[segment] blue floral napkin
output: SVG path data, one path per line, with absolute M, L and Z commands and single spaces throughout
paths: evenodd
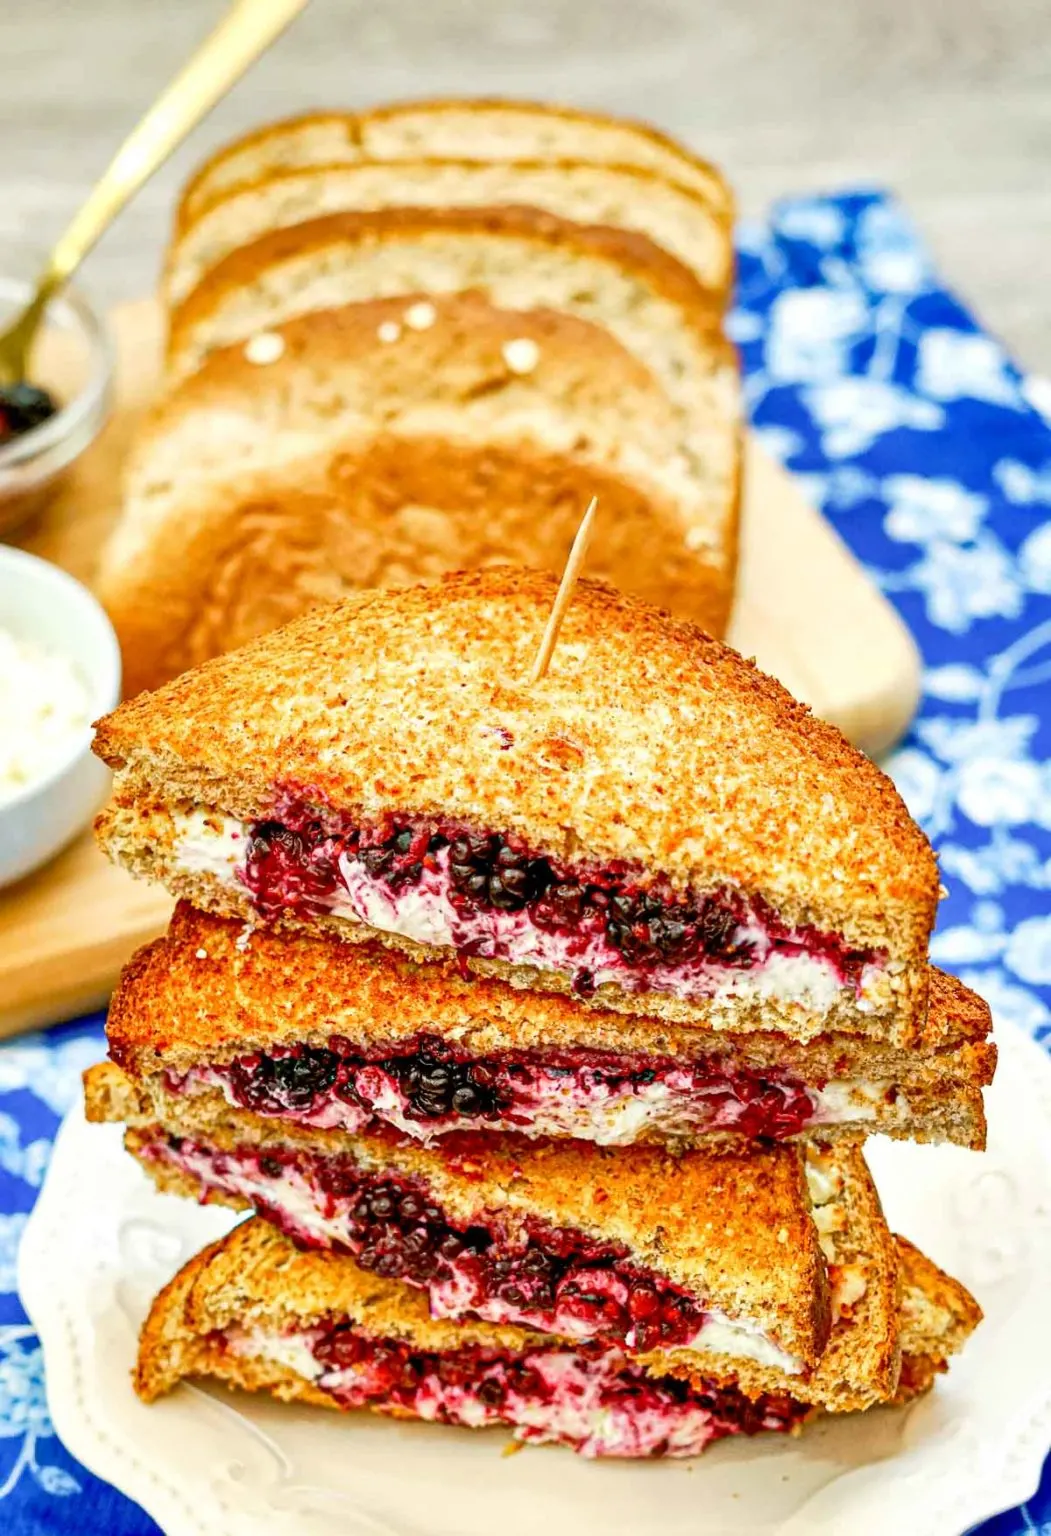
M 919 642 L 925 663 L 923 703 L 914 730 L 889 764 L 908 801 L 937 844 L 951 896 L 943 906 L 932 954 L 987 997 L 998 1013 L 1051 1040 L 1051 613 L 1051 382 L 1024 377 L 936 279 L 915 232 L 894 202 L 876 193 L 785 201 L 768 220 L 739 230 L 740 284 L 732 331 L 744 358 L 750 416 L 768 448 L 796 473 L 901 612 Z M 79 1536 L 144 1536 L 157 1528 L 134 1506 L 72 1461 L 55 1438 L 47 1412 L 40 1350 L 16 1297 L 15 1252 L 47 1163 L 52 1138 L 84 1065 L 101 1054 L 101 1020 L 94 1018 L 0 1048 L 0 1530 L 9 1536 L 76 1530 Z M 1029 1504 L 981 1526 L 982 1536 L 1051 1535 L 1051 1474 L 1046 1467 L 1043 1486 Z

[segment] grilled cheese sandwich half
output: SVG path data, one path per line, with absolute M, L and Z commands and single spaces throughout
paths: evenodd
M 577 587 L 547 676 L 531 687 L 527 676 L 556 591 L 553 576 L 501 567 L 423 587 L 363 594 L 321 610 L 124 705 L 98 725 L 95 749 L 116 771 L 113 799 L 96 824 L 104 849 L 131 870 L 218 914 L 381 943 L 422 959 L 453 955 L 469 970 L 542 991 L 564 992 L 593 1007 L 737 1034 L 766 1030 L 800 1042 L 835 1032 L 915 1046 L 927 1016 L 927 949 L 939 893 L 935 856 L 886 775 L 751 664 L 699 631 L 594 582 Z
M 217 1089 L 229 1103 L 284 1122 L 354 1133 L 384 1124 L 425 1143 L 455 1131 L 515 1132 L 534 1137 L 571 1137 L 613 1147 L 651 1140 L 679 1147 L 754 1139 L 827 1138 L 881 1132 L 904 1139 L 949 1140 L 981 1148 L 986 1133 L 981 1088 L 990 1080 L 995 1060 L 986 1005 L 954 979 L 934 971 L 922 1040 L 909 1050 L 854 1036 L 822 1036 L 803 1044 L 759 1032 L 736 1035 L 580 1007 L 564 996 L 518 990 L 495 978 L 464 978 L 451 960 L 420 964 L 374 946 L 345 944 L 334 934 L 254 928 L 179 904 L 167 935 L 142 949 L 127 966 L 111 1003 L 107 1028 L 110 1056 L 136 1079 L 186 1097 Z
M 556 1340 L 507 1324 L 433 1319 L 420 1292 L 362 1270 L 349 1258 L 299 1251 L 274 1228 L 253 1219 L 193 1258 L 156 1299 L 142 1332 L 135 1384 L 141 1398 L 150 1403 L 187 1378 L 210 1378 L 244 1390 L 268 1392 L 278 1399 L 344 1410 L 362 1408 L 389 1415 L 471 1427 L 508 1426 L 520 1442 L 563 1444 L 588 1457 L 691 1457 L 727 1435 L 796 1431 L 816 1410 L 786 1393 L 747 1394 L 731 1382 L 646 1374 L 615 1345 L 585 1345 Z M 969 1294 L 903 1240 L 898 1240 L 903 1282 L 898 1326 L 903 1364 L 895 1401 L 904 1402 L 927 1388 L 977 1324 L 981 1314 Z

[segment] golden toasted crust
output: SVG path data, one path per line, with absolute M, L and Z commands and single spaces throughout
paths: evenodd
M 733 214 L 732 192 L 716 167 L 647 123 L 555 104 L 493 98 L 420 100 L 396 103 L 362 114 L 326 111 L 301 114 L 262 126 L 226 144 L 204 161 L 183 188 L 176 211 L 175 228 L 180 232 L 209 205 L 257 177 L 261 170 L 325 161 L 392 158 L 382 130 L 408 118 L 420 118 L 419 138 L 432 144 L 448 113 L 465 114 L 474 122 L 469 146 L 485 158 L 495 158 L 493 141 L 483 137 L 487 123 L 502 128 L 510 118 L 534 126 L 533 152 L 542 153 L 550 144 L 552 124 L 573 131 L 576 152 L 597 160 L 599 143 L 608 148 L 616 160 L 630 162 L 633 149 L 640 166 L 671 174 L 724 213 L 729 227 Z
M 908 1240 L 899 1236 L 896 1240 L 901 1254 L 903 1276 L 902 1333 L 903 1347 L 913 1353 L 937 1356 L 943 1363 L 961 1349 L 966 1340 L 982 1320 L 983 1314 L 978 1302 L 962 1284 L 944 1272 Z
M 232 1352 L 216 1332 L 215 1313 L 220 1310 L 228 1322 L 239 1320 L 232 1306 L 240 1302 L 245 1320 L 270 1313 L 291 1321 L 295 1318 L 295 1303 L 331 1293 L 334 1313 L 340 1311 L 338 1300 L 362 1300 L 371 1293 L 355 1279 L 368 1280 L 356 1267 L 321 1254 L 311 1255 L 312 1264 L 275 1230 L 258 1221 L 248 1221 L 189 1260 L 156 1297 L 141 1330 L 133 1381 L 136 1392 L 147 1404 L 170 1391 L 185 1377 L 212 1377 L 247 1391 L 269 1391 L 281 1401 L 297 1401 L 330 1408 L 339 1406 L 331 1396 L 286 1367 Z M 411 1315 L 416 1294 L 406 1290 L 406 1311 Z M 402 1415 L 402 1410 L 373 1405 L 373 1411 Z M 333 1264 L 341 1265 L 342 1284 L 330 1273 Z M 503 1330 L 491 1329 L 488 1340 L 494 1343 Z M 398 1306 L 387 1307 L 396 1320 Z
M 725 1363 L 706 1366 L 704 1374 L 719 1381 L 735 1382 L 747 1392 L 782 1390 L 833 1413 L 853 1412 L 890 1399 L 897 1392 L 901 1360 L 899 1321 L 901 1292 L 899 1258 L 859 1145 L 824 1145 L 808 1144 L 805 1159 L 813 1219 L 819 1233 L 831 1285 L 832 1325 L 827 1345 L 815 1369 L 804 1380 L 750 1368 L 732 1369 Z M 680 1357 L 673 1367 L 675 1373 L 696 1381 L 702 1374 Z
M 632 165 L 587 162 L 570 157 L 494 161 L 436 156 L 425 147 L 419 157 L 386 163 L 337 161 L 284 170 L 263 170 L 200 210 L 196 217 L 172 235 L 161 287 L 169 307 L 181 302 L 214 266 L 232 250 L 277 227 L 288 226 L 331 213 L 388 206 L 532 206 L 584 225 L 624 227 L 646 234 L 693 270 L 716 300 L 722 302 L 732 276 L 733 256 L 726 215 L 677 181 Z
M 528 264 L 531 257 L 557 251 L 596 270 L 608 269 L 620 281 L 627 275 L 644 290 L 679 308 L 682 324 L 722 352 L 719 309 L 693 272 L 640 232 L 612 227 L 585 226 L 529 206 L 462 208 L 437 207 L 389 208 L 338 213 L 274 230 L 228 253 L 169 316 L 167 355 L 169 370 L 181 374 L 197 352 L 225 305 L 265 279 L 272 285 L 286 268 L 291 275 L 320 258 L 352 267 L 359 255 L 376 250 L 396 252 L 407 241 L 439 243 L 450 236 L 470 236 L 473 249 L 484 249 L 493 242 L 517 257 L 517 264 Z M 292 314 L 305 307 L 296 300 Z
M 930 967 L 928 1015 L 923 1043 L 934 1052 L 965 1045 L 971 1046 L 982 1053 L 982 1083 L 991 1083 L 996 1061 L 995 1047 L 989 1038 L 992 1028 L 991 1011 L 986 1001 L 952 974 Z
M 638 1146 L 609 1150 L 577 1142 L 534 1143 L 511 1137 L 487 1137 L 484 1163 L 457 1138 L 448 1138 L 444 1150 L 396 1144 L 385 1138 L 283 1127 L 226 1105 L 219 1094 L 201 1094 L 183 1102 L 158 1090 L 148 1095 L 109 1062 L 84 1075 L 88 1119 L 121 1121 L 146 1134 L 139 1147 L 170 1135 L 191 1136 L 218 1148 L 282 1146 L 328 1155 L 352 1155 L 363 1167 L 423 1179 L 452 1221 L 467 1227 L 484 1211 L 497 1212 L 506 1223 L 525 1223 L 530 1217 L 625 1245 L 639 1262 L 674 1280 L 732 1318 L 750 1320 L 808 1366 L 817 1361 L 828 1337 L 829 1307 L 824 1261 L 813 1221 L 801 1158 L 794 1148 L 753 1149 L 710 1155 L 695 1151 L 674 1159 L 657 1148 Z
M 987 1005 L 953 979 L 934 973 L 928 1017 L 916 1048 L 907 1051 L 846 1036 L 822 1036 L 804 1045 L 769 1034 L 734 1035 L 582 1008 L 565 996 L 521 991 L 493 978 L 465 979 L 451 960 L 419 965 L 385 950 L 346 944 L 327 932 L 287 934 L 205 914 L 184 902 L 177 906 L 167 935 L 140 950 L 126 966 L 111 1002 L 107 1027 L 110 1056 L 135 1077 L 223 1062 L 279 1044 L 325 1046 L 333 1034 L 358 1045 L 407 1042 L 422 1034 L 448 1039 L 470 1055 L 573 1046 L 650 1054 L 679 1060 L 720 1059 L 749 1070 L 780 1069 L 807 1083 L 858 1078 L 895 1085 L 909 1097 L 910 1115 L 902 1119 L 889 1101 L 877 1127 L 902 1137 L 948 1132 L 971 1145 L 984 1134 L 980 1087 L 991 1079 L 995 1048 L 986 1038 L 990 1027 Z
M 221 1352 L 212 1346 L 212 1341 L 194 1332 L 187 1321 L 187 1302 L 198 1280 L 207 1276 L 210 1267 L 223 1251 L 226 1240 L 221 1239 L 196 1253 L 173 1277 L 155 1298 L 140 1333 L 138 1354 L 133 1376 L 135 1390 L 144 1401 L 150 1402 L 169 1391 L 183 1378 L 197 1374 L 212 1375 L 221 1367 Z
M 249 820 L 272 809 L 275 786 L 309 786 L 317 799 L 364 818 L 397 811 L 515 832 L 533 848 L 559 858 L 625 859 L 701 890 L 723 884 L 762 895 L 787 918 L 841 931 L 852 944 L 884 946 L 902 964 L 922 967 L 937 900 L 938 870 L 929 845 L 886 775 L 755 667 L 696 628 L 588 580 L 577 585 L 547 677 L 531 688 L 525 682 L 556 588 L 554 577 L 505 568 L 446 578 L 435 586 L 362 594 L 315 613 L 126 705 L 98 724 L 96 751 L 119 772 L 116 803 L 196 802 Z M 902 999 L 896 1031 L 902 1044 L 914 1037 L 925 1007 L 925 966 Z

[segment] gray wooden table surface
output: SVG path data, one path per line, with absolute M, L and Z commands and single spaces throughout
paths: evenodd
M 259 120 L 318 106 L 364 104 L 417 94 L 534 94 L 644 116 L 686 138 L 729 171 L 745 214 L 792 190 L 879 183 L 898 191 L 925 232 L 946 277 L 1029 366 L 1051 372 L 1051 0 L 517 0 L 314 0 L 302 18 L 123 215 L 85 268 L 85 287 L 105 303 L 144 293 L 153 282 L 175 185 L 210 147 Z M 0 0 L 0 268 L 5 240 L 47 245 L 138 114 L 225 8 L 220 0 Z

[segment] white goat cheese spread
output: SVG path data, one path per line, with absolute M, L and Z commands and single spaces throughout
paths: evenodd
M 80 737 L 86 740 L 92 714 L 91 692 L 72 659 L 58 651 L 18 637 L 0 627 L 0 805 L 16 798 L 28 787 L 48 777 L 71 752 Z

